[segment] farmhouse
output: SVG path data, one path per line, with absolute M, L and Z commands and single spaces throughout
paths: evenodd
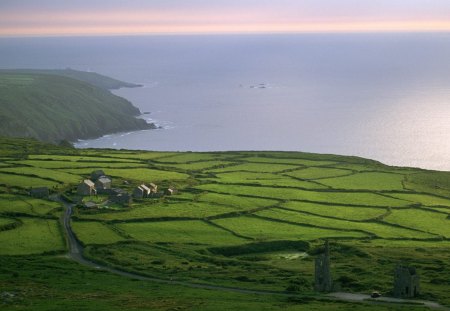
M 36 188 L 31 188 L 29 193 L 30 195 L 30 196 L 38 198 L 45 198 L 49 196 L 49 189 L 46 187 L 40 187 Z
M 136 198 L 145 198 L 149 197 L 151 193 L 151 189 L 146 186 L 145 184 L 141 184 L 141 185 L 135 188 L 133 192 L 133 196 Z
M 418 296 L 420 291 L 420 279 L 417 273 L 415 268 L 411 266 L 406 266 L 398 265 L 395 270 L 394 277 L 394 296 L 401 298 L 412 298 Z
M 86 178 L 83 182 L 78 185 L 77 190 L 77 194 L 85 196 L 86 195 L 95 195 L 96 193 L 95 185 L 91 180 L 87 179 Z
M 164 193 L 166 194 L 164 195 L 169 195 L 169 196 L 174 194 L 176 193 L 176 189 L 172 187 L 170 187 L 166 189 Z
M 132 201 L 131 195 L 127 192 L 125 190 L 118 188 L 116 188 L 111 190 L 111 195 L 110 193 L 109 200 L 113 203 L 115 203 L 125 205 L 130 204 Z
M 103 170 L 96 170 L 91 173 L 91 180 L 95 182 L 96 181 L 101 177 L 106 175 Z
M 102 176 L 95 181 L 95 186 L 97 190 L 98 193 L 104 193 L 108 191 L 111 187 L 112 182 L 110 178 L 105 176 Z
M 152 183 L 151 184 L 150 182 L 149 187 L 151 191 L 151 193 L 157 193 L 158 186 L 156 184 Z

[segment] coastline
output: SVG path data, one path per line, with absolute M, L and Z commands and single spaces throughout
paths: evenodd
M 123 88 L 137 88 L 143 85 L 125 82 L 93 72 L 80 71 L 67 68 L 65 69 L 0 69 L 0 100 L 1 104 L 0 109 L 0 135 L 14 137 L 33 137 L 41 141 L 57 143 L 64 141 L 69 142 L 99 138 L 107 134 L 155 129 L 156 125 L 145 120 L 139 108 L 135 106 L 125 98 L 113 93 L 112 90 Z

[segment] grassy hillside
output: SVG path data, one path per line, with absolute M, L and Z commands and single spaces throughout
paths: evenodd
M 125 87 L 129 88 L 132 87 L 139 87 L 140 85 L 132 83 L 125 82 L 115 79 L 93 72 L 88 72 L 75 70 L 69 68 L 65 69 L 56 69 L 52 70 L 48 69 L 13 69 L 15 70 L 0 69 L 0 74 L 39 74 L 56 75 L 76 79 L 107 90 L 117 89 Z
M 105 87 L 117 87 L 122 85 L 117 82 L 92 73 L 83 73 L 67 70 L 54 74 L 13 71 L 0 71 L 0 135 L 18 137 L 33 137 L 43 141 L 54 142 L 98 137 L 107 133 L 145 129 L 153 127 L 142 120 L 134 118 L 141 112 L 128 101 L 109 92 Z M 95 86 L 81 80 L 95 83 L 101 87 Z M 76 76 L 76 79 L 72 78 L 67 76 Z
M 144 310 L 425 310 L 419 305 L 402 306 L 375 304 L 346 303 L 329 300 L 312 291 L 314 260 L 326 238 L 330 241 L 333 279 L 340 282 L 344 291 L 367 293 L 377 290 L 388 296 L 392 290 L 393 272 L 398 262 L 415 266 L 421 278 L 421 298 L 450 306 L 450 173 L 387 166 L 374 161 L 353 157 L 292 152 L 246 152 L 188 153 L 128 151 L 89 149 L 85 150 L 65 149 L 28 140 L 0 139 L 0 292 L 16 293 L 5 305 L 7 310 L 47 310 L 50 300 L 61 308 L 72 310 L 111 310 L 127 308 Z M 85 256 L 101 264 L 140 274 L 164 279 L 258 290 L 288 291 L 297 297 L 262 296 L 189 288 L 174 284 L 168 285 L 136 281 L 80 266 L 61 256 L 64 251 L 63 234 L 56 224 L 64 209 L 56 203 L 26 196 L 28 187 L 51 184 L 53 193 L 63 193 L 74 200 L 81 199 L 75 195 L 76 182 L 96 169 L 102 169 L 113 178 L 113 184 L 129 191 L 142 182 L 155 182 L 161 189 L 172 184 L 179 190 L 178 194 L 157 199 L 138 199 L 128 208 L 106 202 L 100 209 L 76 208 L 72 220 L 72 227 L 79 240 L 85 245 Z M 104 196 L 81 198 L 104 203 Z

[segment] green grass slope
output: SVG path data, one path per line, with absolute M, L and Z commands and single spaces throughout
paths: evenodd
M 395 265 L 401 263 L 415 266 L 421 278 L 421 298 L 450 306 L 450 173 L 393 167 L 362 158 L 294 152 L 232 152 L 178 153 L 66 148 L 27 139 L 0 138 L 0 296 L 0 308 L 7 310 L 45 310 L 57 308 L 73 310 L 425 310 L 419 305 L 401 305 L 367 304 L 333 301 L 313 291 L 314 261 L 325 239 L 330 240 L 332 276 L 346 292 L 369 293 L 376 290 L 387 296 L 391 295 Z M 52 193 L 61 193 L 74 200 L 81 199 L 103 203 L 98 209 L 85 209 L 81 204 L 75 207 L 71 223 L 75 234 L 85 247 L 84 255 L 97 263 L 145 276 L 201 284 L 292 293 L 294 297 L 271 295 L 258 296 L 214 290 L 206 291 L 173 284 L 159 284 L 143 281 L 136 281 L 79 265 L 62 256 L 67 248 L 60 221 L 64 209 L 60 204 L 27 196 L 28 187 L 50 185 Z M 172 184 L 179 190 L 178 194 L 155 199 L 136 199 L 128 208 L 109 203 L 104 195 L 80 198 L 75 195 L 77 181 L 87 177 L 93 169 L 102 169 L 112 177 L 113 185 L 131 192 L 138 184 L 154 182 L 162 189 Z
M 135 117 L 140 114 L 139 110 L 126 100 L 109 92 L 104 86 L 99 87 L 80 80 L 55 74 L 27 73 L 0 71 L 0 135 L 18 137 L 33 137 L 43 141 L 56 142 L 63 140 L 73 140 L 97 137 L 107 133 L 145 129 L 153 127 L 142 120 Z M 93 75 L 94 79 L 101 80 L 93 74 L 89 73 L 83 75 Z M 113 82 L 104 84 L 114 86 Z
M 6 69 L 0 70 L 0 74 L 47 74 L 61 76 L 71 78 L 85 82 L 101 88 L 110 90 L 115 89 L 126 87 L 128 88 L 133 87 L 138 87 L 141 85 L 126 82 L 122 81 L 106 76 L 93 72 L 88 72 L 75 70 L 68 68 L 64 69 L 20 69 L 8 70 Z

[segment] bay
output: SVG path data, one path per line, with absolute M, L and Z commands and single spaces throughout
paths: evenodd
M 206 151 L 237 150 L 276 150 L 299 151 L 353 155 L 374 159 L 390 165 L 409 166 L 450 171 L 450 34 L 310 34 L 306 35 L 233 35 L 211 36 L 163 36 L 63 38 L 0 38 L 0 68 L 67 68 L 95 71 L 124 81 L 141 83 L 145 87 L 113 91 L 118 95 L 125 97 L 146 113 L 142 117 L 160 125 L 163 129 L 108 135 L 98 139 L 77 142 L 78 148 L 97 147 L 153 150 Z

